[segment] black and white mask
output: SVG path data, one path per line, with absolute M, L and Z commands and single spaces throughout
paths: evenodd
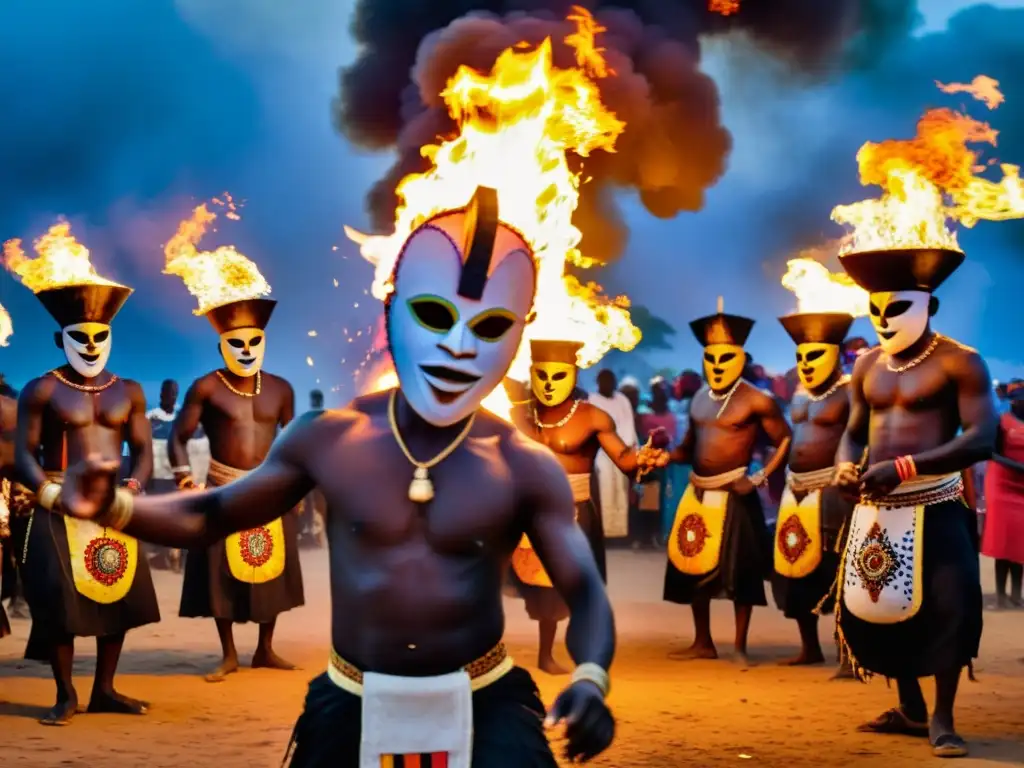
M 111 351 L 111 329 L 109 325 L 95 322 L 82 322 L 63 327 L 61 335 L 62 347 L 69 365 L 79 374 L 86 378 L 93 378 L 99 375 L 106 367 Z
M 265 331 L 258 328 L 242 328 L 224 332 L 220 337 L 220 351 L 227 367 L 231 373 L 241 377 L 252 377 L 261 369 L 264 360 L 266 344 Z
M 878 336 L 880 345 L 884 352 L 890 355 L 897 354 L 909 348 L 920 339 L 927 331 L 930 316 L 931 294 L 924 291 L 909 290 L 892 292 L 875 292 L 870 294 L 870 309 L 871 321 Z

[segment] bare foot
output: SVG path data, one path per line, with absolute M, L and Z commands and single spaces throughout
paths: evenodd
M 220 682 L 224 680 L 227 675 L 237 672 L 239 668 L 238 659 L 235 657 L 228 659 L 224 659 L 221 664 L 212 671 L 203 677 L 208 682 Z
M 140 715 L 145 714 L 149 708 L 149 702 L 137 700 L 113 691 L 93 691 L 87 712 L 94 713 L 129 714 Z
M 780 662 L 785 666 L 810 666 L 824 663 L 825 659 L 821 649 L 817 648 L 812 650 L 802 649 L 798 655 L 790 659 Z
M 550 675 L 560 676 L 568 674 L 569 671 L 556 662 L 551 656 L 544 658 L 538 658 L 538 668 L 542 671 Z
M 65 701 L 58 701 L 53 708 L 46 713 L 43 717 L 38 720 L 40 724 L 51 726 L 64 726 L 69 724 L 76 713 L 78 708 L 78 702 L 76 697 Z
M 289 671 L 298 669 L 298 667 L 277 655 L 272 649 L 263 650 L 258 648 L 254 654 L 251 664 L 251 668 L 263 668 L 283 670 Z
M 699 644 L 696 643 L 685 649 L 670 652 L 668 657 L 672 660 L 696 660 L 700 659 L 713 660 L 718 658 L 717 650 L 713 645 Z
M 756 664 L 751 658 L 746 650 L 736 649 L 732 662 L 742 670 L 744 671 L 756 665 Z

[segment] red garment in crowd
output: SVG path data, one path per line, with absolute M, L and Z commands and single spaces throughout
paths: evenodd
M 1018 563 L 1024 563 L 1024 473 L 1006 467 L 994 461 L 990 461 L 986 469 L 985 484 L 986 516 L 982 544 L 982 553 L 991 558 L 1008 560 Z M 1024 463 L 1024 422 L 1007 412 L 1001 417 L 1000 426 L 999 453 L 1014 461 Z

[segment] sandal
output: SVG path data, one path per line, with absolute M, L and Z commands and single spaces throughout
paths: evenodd
M 933 755 L 940 758 L 956 758 L 968 756 L 968 749 L 965 741 L 958 735 L 954 733 L 940 735 L 933 744 Z
M 875 719 L 859 725 L 857 730 L 861 732 L 892 735 L 903 735 L 917 737 L 929 737 L 929 728 L 927 723 L 918 723 L 909 719 L 899 708 L 894 708 L 885 712 Z

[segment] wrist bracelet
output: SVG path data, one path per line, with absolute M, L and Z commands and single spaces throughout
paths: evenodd
M 134 495 L 138 495 L 143 491 L 141 481 L 133 477 L 128 477 L 123 483 L 123 487 Z
M 181 465 L 177 466 L 171 467 L 170 471 L 175 475 L 180 474 L 191 474 L 191 467 L 188 465 Z
M 180 490 L 184 490 L 194 488 L 196 487 L 196 483 L 190 473 L 186 475 L 177 481 L 177 488 Z
M 751 483 L 754 487 L 761 487 L 765 483 L 767 478 L 763 471 L 758 471 L 752 475 L 748 478 Z
M 585 681 L 594 684 L 601 692 L 603 697 L 607 697 L 610 690 L 610 678 L 608 672 L 599 665 L 592 662 L 586 662 L 576 667 L 571 678 L 571 682 L 574 683 Z
M 905 455 L 894 459 L 894 463 L 896 470 L 901 482 L 905 482 L 917 476 L 917 470 L 916 465 L 913 459 L 910 455 Z
M 55 505 L 61 493 L 62 488 L 61 484 L 51 481 L 45 481 L 36 494 L 38 506 L 48 511 L 53 511 Z
M 110 507 L 98 517 L 96 522 L 104 527 L 108 527 L 118 531 L 123 531 L 133 516 L 134 496 L 129 490 L 122 488 L 116 490 L 114 500 Z

